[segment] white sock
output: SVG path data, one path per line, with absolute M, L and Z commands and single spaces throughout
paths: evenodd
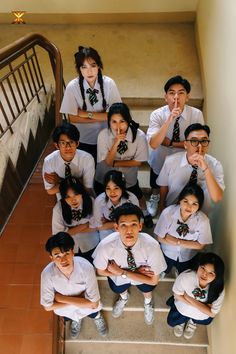
M 146 305 L 151 303 L 152 299 L 152 297 L 148 298 L 145 297 L 144 300 L 144 304 Z
M 126 291 L 122 293 L 121 292 L 120 296 L 123 300 L 127 300 L 128 298 L 128 292 Z

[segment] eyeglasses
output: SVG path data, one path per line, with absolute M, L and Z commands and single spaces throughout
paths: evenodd
M 200 143 L 202 146 L 203 147 L 207 147 L 209 145 L 210 141 L 210 140 L 205 139 L 201 140 L 193 139 L 186 139 L 187 142 L 188 140 L 193 147 L 197 147 Z
M 77 142 L 72 140 L 68 141 L 62 141 L 64 140 L 58 142 L 58 144 L 59 146 L 64 148 L 67 147 L 75 147 L 77 144 Z

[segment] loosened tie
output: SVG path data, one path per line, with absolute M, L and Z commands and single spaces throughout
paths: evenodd
M 117 152 L 121 155 L 125 153 L 126 152 L 128 148 L 128 144 L 127 140 L 123 140 L 125 141 L 121 141 L 118 146 L 117 148 Z
M 127 257 L 128 269 L 132 271 L 135 271 L 137 267 L 135 261 L 134 257 L 131 251 L 132 249 L 131 247 L 127 247 L 126 249 L 127 253 Z
M 184 236 L 182 237 L 186 236 L 186 235 L 189 231 L 189 226 L 186 224 L 178 220 L 177 223 L 179 225 L 176 230 L 179 235 L 180 236 Z
M 95 105 L 98 101 L 97 94 L 100 92 L 96 89 L 87 88 L 89 89 L 85 90 L 87 91 L 85 92 L 89 94 L 89 100 L 91 105 L 94 106 L 94 103 Z
M 65 163 L 65 178 L 71 177 L 71 172 L 70 163 Z
M 193 170 L 192 170 L 189 181 L 190 184 L 195 184 L 197 183 L 198 171 L 197 173 L 198 166 L 192 165 Z
M 172 142 L 180 142 L 180 133 L 179 122 L 180 116 L 176 118 L 173 129 Z

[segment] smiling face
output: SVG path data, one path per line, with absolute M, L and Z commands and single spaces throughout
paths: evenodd
M 199 203 L 197 198 L 193 195 L 187 195 L 179 202 L 180 206 L 180 211 L 183 221 L 186 221 L 188 218 L 199 210 Z
M 111 116 L 110 123 L 110 127 L 111 129 L 115 135 L 119 134 L 123 134 L 127 132 L 128 128 L 128 124 L 124 118 L 123 118 L 121 114 L 114 114 Z
M 165 100 L 169 107 L 170 111 L 172 111 L 175 105 L 176 99 L 177 101 L 177 108 L 178 106 L 181 110 L 181 113 L 183 110 L 185 105 L 188 101 L 189 100 L 189 96 L 186 91 L 184 87 L 180 84 L 174 84 L 172 85 L 171 85 L 164 97 L 165 97 Z
M 119 204 L 122 194 L 122 189 L 112 181 L 109 181 L 106 186 L 105 191 L 105 192 L 107 196 L 111 201 L 113 205 L 115 205 Z
M 95 88 L 94 87 L 98 74 L 99 67 L 95 61 L 91 58 L 86 58 L 88 59 L 85 59 L 83 64 L 80 68 L 80 71 L 85 80 L 86 80 L 91 88 Z
M 82 195 L 80 194 L 76 194 L 72 189 L 68 189 L 67 191 L 67 195 L 65 199 L 66 202 L 71 208 L 76 209 L 81 205 L 82 201 Z
M 197 140 L 202 141 L 209 140 L 209 137 L 206 131 L 204 130 L 197 130 L 195 131 L 190 132 L 187 138 L 187 142 L 185 139 L 184 144 L 184 146 L 187 151 L 187 155 L 188 157 L 194 154 L 194 153 L 198 153 L 204 156 L 207 152 L 208 150 L 208 146 L 202 146 L 199 142 L 197 146 L 192 146 L 191 141 L 188 140 Z
M 67 274 L 73 271 L 73 259 L 74 253 L 72 249 L 71 249 L 67 251 L 60 250 L 60 248 L 58 247 L 52 249 L 50 257 L 57 267 L 63 274 Z
M 199 285 L 203 288 L 205 287 L 213 281 L 215 280 L 216 276 L 215 272 L 214 265 L 209 263 L 209 264 L 200 265 L 198 268 L 197 272 L 197 276 L 199 281 Z
M 138 239 L 138 235 L 142 228 L 142 224 L 138 219 L 137 215 L 121 215 L 119 219 L 118 224 L 116 224 L 116 230 L 119 232 L 122 243 L 127 247 L 131 247 L 136 243 Z

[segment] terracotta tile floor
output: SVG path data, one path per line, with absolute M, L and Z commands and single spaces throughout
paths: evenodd
M 41 162 L 22 196 L 9 221 L 0 239 L 0 268 L 1 266 L 0 278 L 0 352 L 8 354 L 52 354 L 52 314 L 43 310 L 39 303 L 39 291 L 40 273 L 44 267 L 49 261 L 48 255 L 44 250 L 44 245 L 51 233 L 51 211 L 55 202 L 54 198 L 47 195 L 39 178 L 42 163 Z M 46 154 L 49 153 L 47 148 Z

